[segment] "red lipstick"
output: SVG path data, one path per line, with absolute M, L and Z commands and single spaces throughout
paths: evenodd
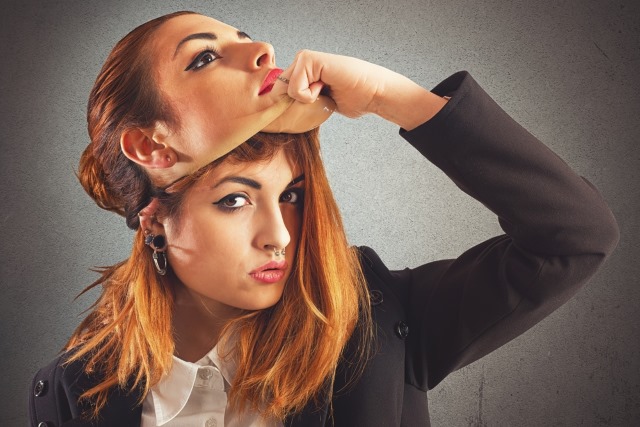
M 258 281 L 265 283 L 275 283 L 279 281 L 284 277 L 286 270 L 288 266 L 287 262 L 283 260 L 279 262 L 272 261 L 260 267 L 255 269 L 248 274 Z
M 276 68 L 268 73 L 259 91 L 259 95 L 265 94 L 271 91 L 275 82 L 277 78 L 283 71 L 282 69 Z

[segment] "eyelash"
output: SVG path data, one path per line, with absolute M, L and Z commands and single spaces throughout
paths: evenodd
M 288 203 L 296 205 L 301 205 L 304 200 L 304 189 L 302 188 L 290 188 L 285 191 L 280 197 L 280 201 L 284 203 Z M 287 202 L 283 201 L 283 197 L 287 194 L 291 194 L 295 195 L 296 199 L 295 201 L 289 201 Z
M 215 205 L 222 211 L 228 213 L 232 213 L 237 211 L 243 208 L 249 204 L 249 199 L 247 195 L 240 193 L 232 193 L 213 203 Z M 282 203 L 287 203 L 295 205 L 301 205 L 304 199 L 304 190 L 301 188 L 293 188 L 287 190 L 280 195 L 279 201 Z M 227 201 L 235 201 L 239 198 L 245 199 L 247 203 L 241 206 L 227 206 L 223 204 Z M 293 194 L 297 198 L 293 201 L 284 201 L 283 197 L 288 194 Z
M 196 56 L 194 60 L 186 67 L 185 71 L 197 71 L 209 64 L 222 57 L 214 47 L 208 46 Z M 197 65 L 208 55 L 212 55 L 213 59 L 201 65 Z

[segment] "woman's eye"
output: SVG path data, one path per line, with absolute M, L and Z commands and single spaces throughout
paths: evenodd
M 218 201 L 213 203 L 222 209 L 229 210 L 233 210 L 238 209 L 250 204 L 248 199 L 246 196 L 237 194 L 233 194 L 226 196 Z
M 299 204 L 302 200 L 302 189 L 292 189 L 284 192 L 280 197 L 280 202 L 284 203 Z
M 201 52 L 194 60 L 185 70 L 186 71 L 194 70 L 195 71 L 203 67 L 221 57 L 215 50 L 209 49 L 208 50 Z

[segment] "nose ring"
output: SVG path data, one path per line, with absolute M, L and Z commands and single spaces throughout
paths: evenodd
M 274 246 L 274 252 L 275 256 L 279 257 L 280 255 L 284 256 L 285 254 L 285 248 L 279 249 Z

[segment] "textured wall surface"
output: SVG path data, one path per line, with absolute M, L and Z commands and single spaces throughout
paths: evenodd
M 121 218 L 98 209 L 83 192 L 73 174 L 87 139 L 84 113 L 88 92 L 112 45 L 135 26 L 158 15 L 188 8 L 213 16 L 275 45 L 279 65 L 287 65 L 298 49 L 307 48 L 355 56 L 389 67 L 430 88 L 456 70 L 467 69 L 505 110 L 599 188 L 617 216 L 622 234 L 618 249 L 597 276 L 574 299 L 523 336 L 450 377 L 429 394 L 434 426 L 640 425 L 640 260 L 638 209 L 640 110 L 640 8 L 632 0 L 523 1 L 489 0 L 238 1 L 28 1 L 4 1 L 0 21 L 0 226 L 0 342 L 4 380 L 0 392 L 0 426 L 25 426 L 28 384 L 33 373 L 59 350 L 97 294 L 90 293 L 73 302 L 73 297 L 95 278 L 89 267 L 109 264 L 127 257 L 133 236 Z M 335 116 L 322 128 L 324 159 L 353 244 L 373 246 L 390 267 L 399 268 L 459 254 L 469 246 L 500 232 L 495 216 L 457 189 L 445 176 L 398 137 L 396 127 L 373 116 L 352 120 Z

